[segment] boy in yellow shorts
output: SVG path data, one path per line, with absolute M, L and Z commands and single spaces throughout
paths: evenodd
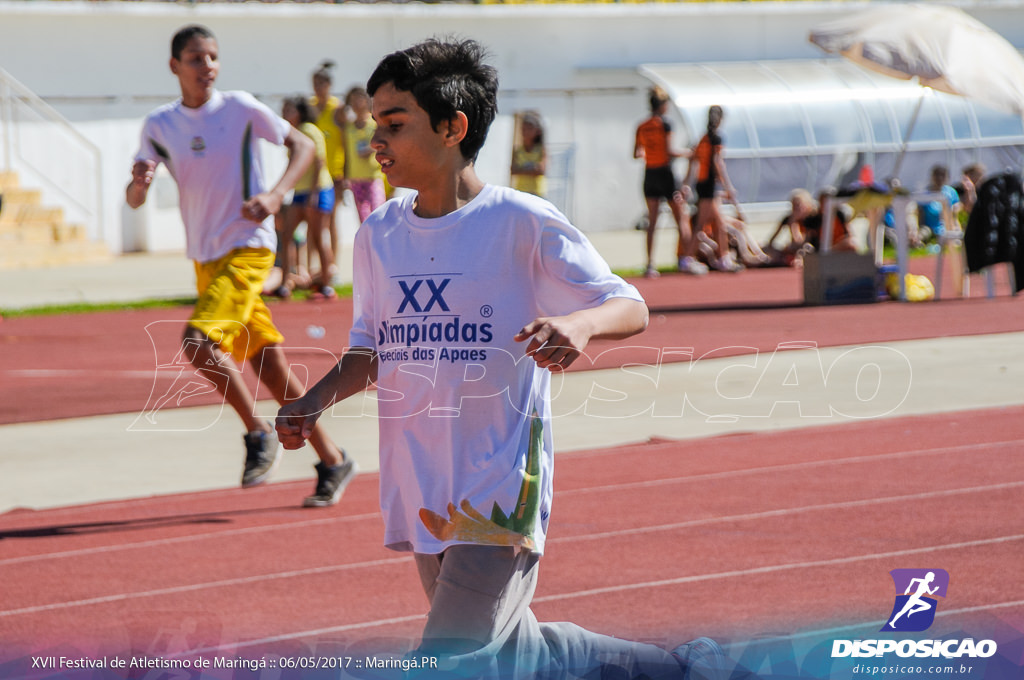
M 310 140 L 246 92 L 219 92 L 214 86 L 219 69 L 217 41 L 208 28 L 192 24 L 178 31 L 172 39 L 170 69 L 178 78 L 182 97 L 148 114 L 126 194 L 127 204 L 136 209 L 145 202 L 157 163 L 164 162 L 179 187 L 181 215 L 186 229 L 187 254 L 195 263 L 199 299 L 183 335 L 183 351 L 195 368 L 214 384 L 245 424 L 246 459 L 241 486 L 248 487 L 265 482 L 283 453 L 272 424 L 256 416 L 254 396 L 227 355 L 239 362 L 249 361 L 275 398 L 282 404 L 299 395 L 303 387 L 291 372 L 281 347 L 283 339 L 260 295 L 275 258 L 276 244 L 273 216 L 280 209 L 284 196 L 311 163 L 314 151 Z M 303 503 L 314 508 L 333 505 L 356 472 L 354 463 L 320 429 L 309 439 L 319 458 L 317 488 Z M 264 189 L 258 146 L 259 138 L 289 148 L 290 159 L 276 186 Z

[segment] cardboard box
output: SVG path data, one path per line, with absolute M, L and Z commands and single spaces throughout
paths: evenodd
M 877 279 L 877 271 L 873 256 L 869 254 L 862 255 L 852 252 L 829 252 L 827 253 L 810 253 L 804 257 L 803 266 L 804 302 L 808 305 L 849 304 L 876 302 L 878 298 Z

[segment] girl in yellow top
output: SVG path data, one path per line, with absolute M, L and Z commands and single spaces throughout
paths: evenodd
M 386 200 L 384 178 L 370 143 L 376 129 L 376 124 L 371 116 L 371 99 L 362 87 L 353 87 L 346 96 L 346 104 L 352 110 L 353 120 L 344 124 L 345 162 L 347 186 L 353 193 L 360 222 L 364 221 L 368 215 Z
M 313 122 L 313 110 L 305 97 L 293 97 L 285 100 L 281 116 L 313 141 L 316 147 L 316 157 L 306 172 L 295 185 L 292 203 L 285 216 L 285 225 L 280 244 L 282 251 L 282 268 L 285 273 L 285 280 L 278 292 L 283 297 L 288 297 L 294 287 L 294 281 L 287 275 L 297 264 L 293 235 L 300 222 L 305 221 L 308 228 L 308 245 L 318 254 L 320 265 L 319 279 L 314 278 L 313 286 L 317 293 L 327 298 L 335 298 L 336 292 L 330 285 L 335 268 L 335 254 L 331 244 L 322 236 L 328 227 L 328 221 L 334 210 L 335 200 L 333 182 L 326 165 L 326 143 L 323 135 Z
M 512 188 L 543 197 L 546 192 L 546 154 L 543 138 L 543 128 L 539 115 L 531 111 L 523 114 L 520 121 L 520 138 L 514 146 L 511 167 Z
M 333 82 L 332 71 L 335 65 L 333 61 L 325 60 L 312 76 L 314 94 L 310 99 L 315 118 L 314 123 L 324 136 L 326 147 L 326 167 L 333 181 L 335 196 L 337 200 L 343 199 L 345 160 L 343 129 L 345 121 L 345 108 L 339 98 L 329 93 Z M 328 225 L 331 247 L 336 253 L 339 249 L 338 232 L 334 213 L 332 209 Z

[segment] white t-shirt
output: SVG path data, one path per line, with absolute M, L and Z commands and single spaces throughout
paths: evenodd
M 563 315 L 619 296 L 643 301 L 636 289 L 614 274 L 586 238 L 547 201 L 512 189 L 487 185 L 471 203 L 439 219 L 422 219 L 412 212 L 415 194 L 389 201 L 371 215 L 357 233 L 354 248 L 354 321 L 349 344 L 376 349 L 379 358 L 378 391 L 380 421 L 380 493 L 388 548 L 436 554 L 457 543 L 518 545 L 541 553 L 551 505 L 553 451 L 551 431 L 550 373 L 524 354 L 526 343 L 513 342 L 517 331 L 537 317 Z
M 180 209 L 186 232 L 187 254 L 193 261 L 206 262 L 217 259 L 237 248 L 248 247 L 276 249 L 277 241 L 272 216 L 260 224 L 242 218 L 241 207 L 245 199 L 265 191 L 258 139 L 264 139 L 281 146 L 289 131 L 290 124 L 246 92 L 214 92 L 209 101 L 197 109 L 185 107 L 180 99 L 156 109 L 147 116 L 143 125 L 140 148 L 134 159 L 164 163 L 178 184 Z

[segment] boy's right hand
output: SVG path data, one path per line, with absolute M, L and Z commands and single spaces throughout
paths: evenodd
M 281 443 L 285 449 L 292 450 L 301 448 L 312 434 L 321 412 L 310 408 L 302 398 L 284 405 L 280 409 L 275 422 L 275 427 Z
M 152 181 L 155 173 L 156 165 L 153 161 L 145 160 L 134 163 L 132 169 L 132 183 L 142 188 L 148 188 Z

